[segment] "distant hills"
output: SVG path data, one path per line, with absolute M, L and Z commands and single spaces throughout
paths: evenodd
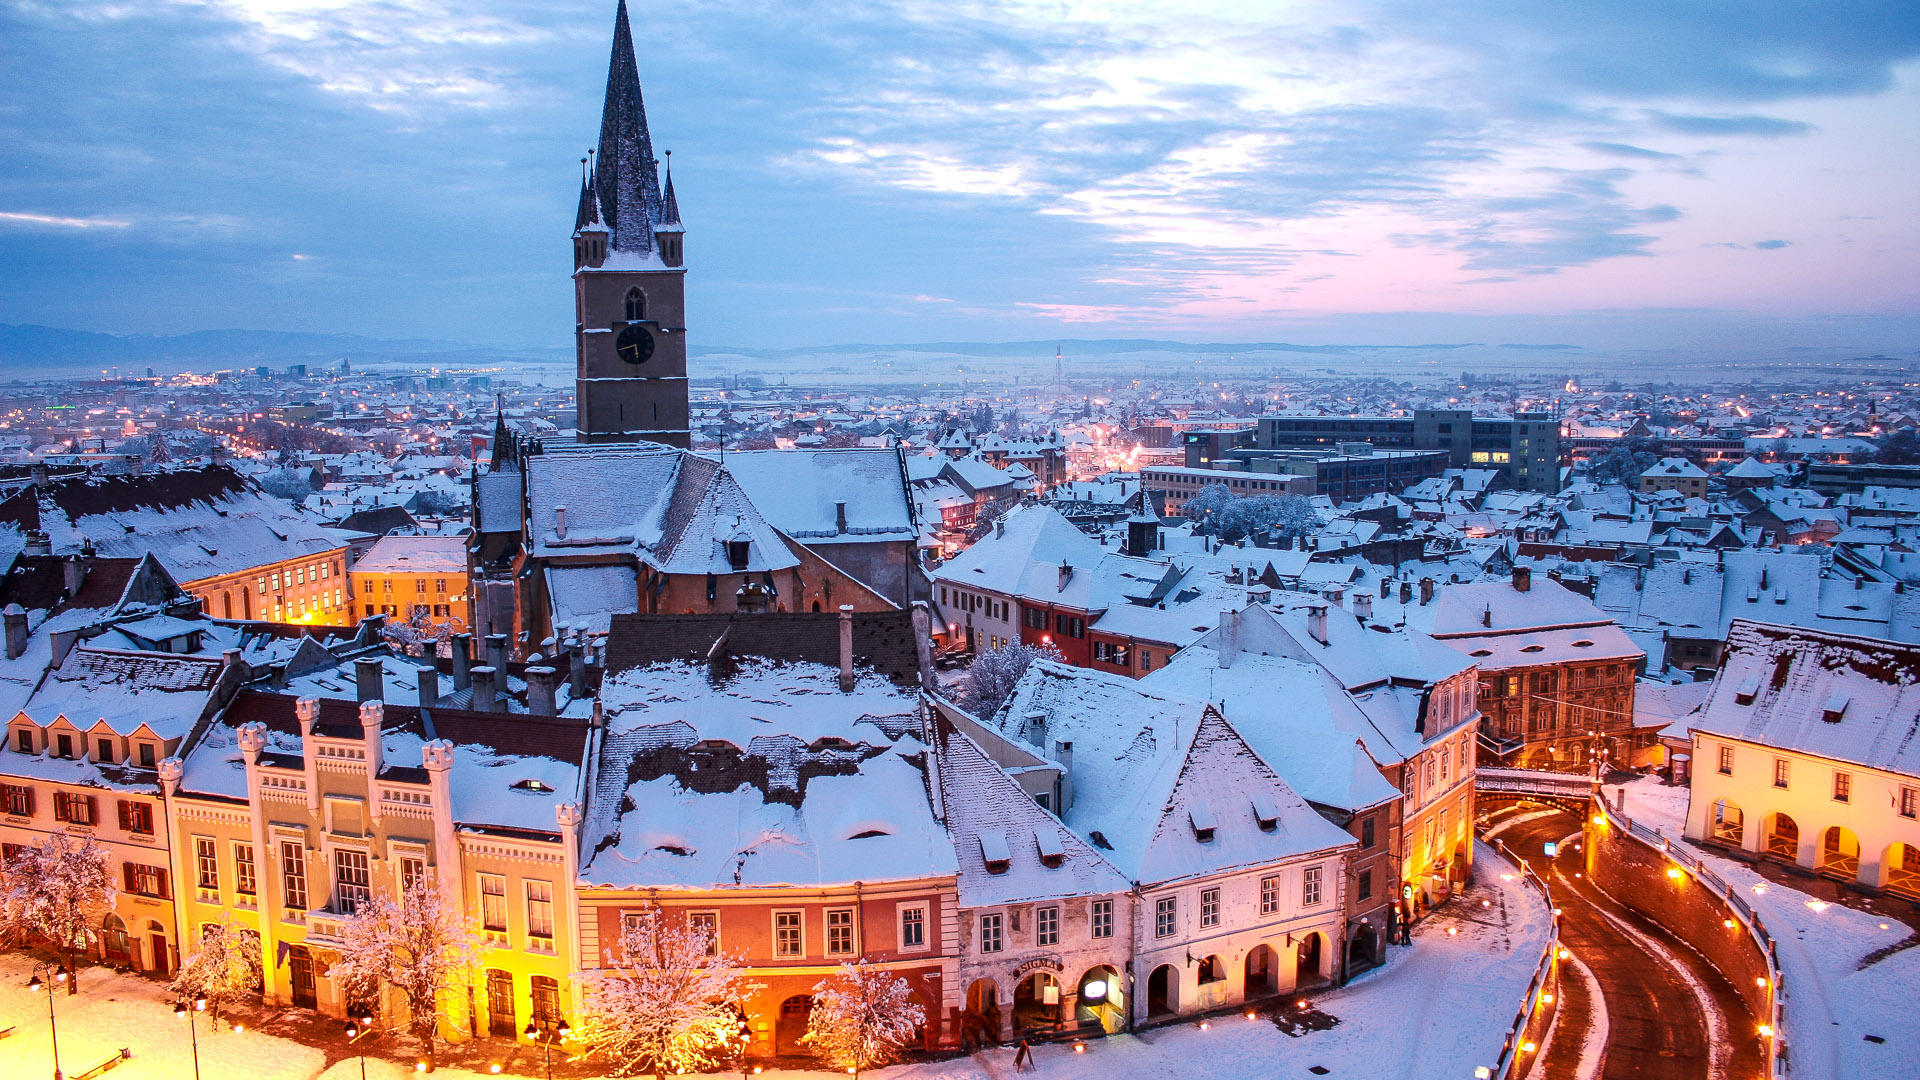
M 325 364 L 347 360 L 355 363 L 403 360 L 452 366 L 522 359 L 543 360 L 540 350 L 504 350 L 430 339 L 388 340 L 354 335 L 242 330 L 211 330 L 178 335 L 120 335 L 28 325 L 0 324 L 0 378 L 17 379 L 78 374 L 119 367 L 123 374 L 139 372 L 150 365 L 168 374 L 185 368 L 198 370 L 268 364 L 279 366 L 298 363 Z

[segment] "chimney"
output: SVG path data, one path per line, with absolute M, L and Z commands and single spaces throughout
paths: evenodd
M 1433 600 L 1435 589 L 1435 584 L 1432 578 L 1422 578 L 1419 584 L 1420 592 L 1420 605 L 1425 606 Z
M 1223 609 L 1220 614 L 1218 644 L 1216 649 L 1218 667 L 1224 669 L 1232 667 L 1234 657 L 1238 650 L 1239 612 Z
M 365 700 L 359 704 L 359 716 L 369 781 L 368 799 L 369 815 L 372 820 L 379 820 L 381 799 L 375 783 L 382 766 L 382 750 L 381 733 L 384 714 L 384 703 L 378 700 Z
M 1055 741 L 1054 746 L 1054 757 L 1061 767 L 1060 789 L 1057 801 L 1059 814 L 1062 818 L 1073 806 L 1073 783 L 1072 779 L 1073 745 L 1072 741 Z
M 1484 627 L 1491 628 L 1492 624 L 1491 615 L 1491 608 L 1489 604 L 1483 610 L 1482 623 Z
M 361 657 L 355 661 L 357 700 L 363 702 L 383 700 L 384 695 L 384 665 L 382 659 L 375 657 Z
M 1384 577 L 1380 580 L 1379 598 L 1383 600 L 1388 599 L 1390 595 L 1392 583 L 1391 579 Z
M 839 500 L 836 504 L 836 530 L 838 534 L 846 534 L 848 530 L 846 503 Z
M 849 604 L 839 605 L 839 684 L 842 692 L 850 692 L 854 688 L 855 682 L 853 663 L 853 606 Z
M 471 710 L 482 712 L 491 712 L 498 711 L 494 681 L 497 669 L 489 665 L 480 665 L 471 668 L 472 692 Z
M 468 687 L 471 680 L 470 671 L 471 667 L 473 635 L 468 632 L 452 635 L 451 641 L 453 689 L 457 692 Z
M 65 660 L 80 637 L 80 631 L 76 629 L 68 629 L 53 632 L 49 635 L 51 652 L 51 667 L 56 669 L 62 666 Z
M 1307 624 L 1309 636 L 1318 643 L 1324 645 L 1328 645 L 1328 636 L 1327 619 L 1328 607 L 1324 604 L 1309 605 Z
M 587 674 L 588 660 L 587 656 L 588 648 L 584 633 L 581 632 L 568 651 L 568 672 L 570 696 L 575 699 L 586 699 L 589 695 Z
M 507 651 L 509 640 L 508 635 L 497 633 L 487 635 L 485 641 L 487 653 L 486 662 L 503 676 L 506 670 L 508 655 Z
M 79 555 L 67 555 L 62 562 L 63 584 L 67 597 L 77 596 L 84 583 L 88 568 Z
M 19 658 L 24 652 L 27 646 L 29 634 L 27 613 L 16 603 L 9 603 L 1 614 L 4 618 L 6 658 L 10 660 Z
M 542 664 L 527 667 L 524 671 L 527 687 L 527 703 L 529 713 L 540 716 L 553 716 L 556 712 L 556 695 L 557 673 L 555 668 Z
M 566 506 L 556 506 L 554 510 L 555 520 L 555 532 L 558 538 L 565 539 L 567 535 Z
M 999 518 L 994 521 L 994 535 L 996 539 L 1004 536 L 1004 518 Z
M 1352 611 L 1356 618 L 1363 623 L 1371 620 L 1373 613 L 1373 598 L 1370 593 L 1361 592 L 1355 594 L 1352 599 Z
M 1034 746 L 1044 748 L 1046 744 L 1046 716 L 1044 712 L 1035 711 L 1025 715 L 1027 740 Z
M 1512 584 L 1515 591 L 1523 593 L 1530 591 L 1531 575 L 1530 567 L 1516 566 L 1512 567 Z
M 1413 584 L 1409 581 L 1404 581 L 1400 583 L 1399 594 L 1399 602 L 1404 605 L 1410 603 L 1413 597 Z
M 439 699 L 438 669 L 429 662 L 418 671 L 419 706 L 424 710 L 433 708 Z
M 1063 559 L 1062 563 L 1060 564 L 1058 576 L 1058 587 L 1057 591 L 1063 591 L 1071 578 L 1074 572 L 1072 567 L 1069 562 Z
M 23 548 L 23 553 L 32 556 L 52 556 L 52 548 L 49 535 L 41 531 L 30 531 L 25 534 L 25 544 Z

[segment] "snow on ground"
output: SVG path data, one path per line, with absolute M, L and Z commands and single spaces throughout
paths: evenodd
M 68 996 L 63 988 L 54 1003 L 62 1071 L 71 1077 L 93 1068 L 125 1046 L 133 1056 L 109 1072 L 113 1080 L 173 1080 L 194 1075 L 191 1043 L 185 1021 L 175 1017 L 161 983 L 90 966 L 79 971 L 79 995 Z M 310 1080 L 325 1064 L 322 1051 L 253 1032 L 213 1031 L 207 1015 L 197 1018 L 201 1076 L 246 1077 L 252 1080 Z M 0 955 L 0 1028 L 13 1026 L 13 1035 L 0 1040 L 0 1078 L 44 1077 L 53 1075 L 46 992 L 26 990 L 33 965 L 25 955 Z
M 1795 1074 L 1850 1080 L 1920 1077 L 1920 947 L 1897 952 L 1860 971 L 1859 964 L 1869 953 L 1904 940 L 1914 932 L 1905 924 L 1892 918 L 1829 903 L 1760 876 L 1746 865 L 1688 845 L 1711 868 L 1742 893 L 1774 935 L 1783 974 L 1788 1045 Z M 1626 786 L 1625 814 L 1682 844 L 1688 791 L 1646 776 Z
M 1290 1037 L 1265 1016 L 1250 1021 L 1232 1013 L 1214 1019 L 1207 1031 L 1190 1022 L 1092 1041 L 1081 1055 L 1062 1045 L 1037 1048 L 1038 1070 L 1052 1080 L 1106 1080 L 1176 1076 L 1184 1080 L 1339 1077 L 1388 1079 L 1471 1074 L 1472 1064 L 1492 1063 L 1549 938 L 1551 915 L 1542 899 L 1524 886 L 1515 869 L 1484 845 L 1476 845 L 1476 885 L 1416 927 L 1413 948 L 1392 948 L 1386 965 L 1312 999 L 1313 1007 L 1340 1019 L 1332 1029 Z M 71 1074 L 92 1066 L 122 1044 L 131 1047 L 134 1057 L 111 1072 L 111 1080 L 173 1080 L 193 1074 L 184 1024 L 173 1017 L 162 986 L 149 980 L 85 969 L 79 997 L 58 999 L 63 1067 Z M 322 1051 L 255 1032 L 209 1034 L 203 1020 L 201 1031 L 202 1075 L 272 1080 L 357 1080 L 362 1064 L 350 1056 L 325 1069 Z M 0 956 L 0 1025 L 17 1024 L 13 1037 L 0 1039 L 0 1078 L 49 1076 L 44 999 L 25 991 L 29 963 L 18 955 Z M 1011 1047 L 951 1060 L 904 1065 L 868 1074 L 882 1080 L 1010 1080 L 1015 1074 Z M 397 1080 L 412 1073 L 401 1065 L 371 1057 L 365 1064 L 368 1080 Z M 540 1075 L 539 1057 L 523 1049 L 508 1066 L 512 1075 Z M 826 1073 L 768 1069 L 758 1080 L 818 1080 Z M 485 1074 L 444 1066 L 435 1075 L 461 1080 L 476 1080 Z

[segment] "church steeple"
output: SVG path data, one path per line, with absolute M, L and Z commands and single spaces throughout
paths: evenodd
M 649 255 L 654 249 L 654 227 L 662 220 L 663 200 L 639 80 L 626 2 L 619 0 L 595 171 L 596 186 L 607 224 L 613 230 L 611 249 L 618 251 Z
M 518 445 L 504 418 L 504 395 L 500 394 L 496 400 L 496 422 L 490 457 L 490 471 L 498 471 L 507 465 L 518 463 Z

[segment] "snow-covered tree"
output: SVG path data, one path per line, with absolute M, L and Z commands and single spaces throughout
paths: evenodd
M 262 490 L 296 504 L 303 504 L 314 492 L 310 471 L 304 471 L 288 467 L 281 467 L 261 475 L 257 481 Z
M 198 948 L 181 968 L 170 989 L 180 998 L 206 997 L 212 1016 L 217 1019 L 221 1004 L 261 991 L 262 985 L 262 949 L 260 936 L 256 931 L 234 925 L 229 912 L 217 923 L 204 924 Z
M 614 1075 L 627 1076 L 650 1072 L 656 1077 L 711 1069 L 739 1053 L 742 1030 L 735 1002 L 746 991 L 739 959 L 717 951 L 710 930 L 654 908 L 634 915 L 623 933 L 619 952 L 607 951 L 608 968 L 582 975 L 583 992 L 575 1036 L 588 1054 L 606 1059 Z
M 411 1028 L 429 1056 L 435 1052 L 440 1017 L 459 991 L 468 987 L 480 961 L 480 942 L 465 918 L 427 874 L 421 874 L 397 900 L 385 891 L 364 902 L 342 928 L 341 960 L 329 971 L 349 999 L 374 1000 L 381 985 L 392 987 L 404 999 Z
M 22 848 L 0 868 L 0 930 L 9 941 L 19 943 L 39 941 L 66 955 L 68 968 L 75 968 L 78 955 L 96 938 L 101 916 L 112 906 L 118 891 L 110 874 L 108 850 L 89 838 L 56 833 L 40 846 Z M 77 978 L 68 980 L 69 992 L 76 992 Z
M 431 608 L 426 605 L 413 605 L 404 621 L 387 624 L 380 633 L 386 641 L 412 656 L 421 656 L 436 652 L 440 643 L 450 637 L 454 630 L 451 625 L 435 623 L 431 615 Z
M 843 964 L 839 971 L 816 985 L 806 1033 L 802 1039 L 824 1062 L 838 1069 L 865 1070 L 890 1063 L 926 1022 L 925 1008 L 911 998 L 911 989 L 904 978 L 863 961 Z
M 1197 523 L 1195 528 L 1204 533 L 1211 533 L 1217 528 L 1218 518 L 1233 499 L 1230 491 L 1224 483 L 1212 483 L 1204 487 L 1182 505 L 1181 515 Z
M 1276 531 L 1280 538 L 1288 541 L 1317 530 L 1321 523 L 1311 501 L 1302 495 L 1260 495 L 1229 500 L 1213 519 L 1216 531 L 1224 540 L 1235 541 L 1248 536 L 1263 538 Z
M 986 718 L 996 713 L 1035 659 L 1064 660 L 1059 650 L 1051 645 L 1032 645 L 1015 641 L 981 653 L 970 665 L 958 689 L 956 700 L 961 707 L 976 717 Z

